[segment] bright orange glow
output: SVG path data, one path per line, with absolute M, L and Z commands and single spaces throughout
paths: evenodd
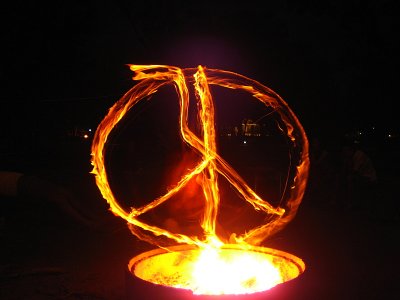
M 237 245 L 227 245 L 218 249 L 212 247 L 200 250 L 193 247 L 183 246 L 174 247 L 167 250 L 159 249 L 143 253 L 130 261 L 129 268 L 137 277 L 156 284 L 191 290 L 194 294 L 209 295 L 237 294 L 246 294 L 265 291 L 277 285 L 293 279 L 303 272 L 305 267 L 303 262 L 296 257 L 285 252 L 263 247 L 250 247 L 242 248 Z
M 217 249 L 213 247 L 209 247 L 202 250 L 195 262 L 192 274 L 195 288 L 193 289 L 195 293 L 204 294 L 241 294 L 243 293 L 263 291 L 283 282 L 279 271 L 273 264 L 272 259 L 267 258 L 261 253 L 248 251 L 226 250 Z
M 277 266 L 276 262 L 256 252 L 245 253 L 244 248 L 259 245 L 267 238 L 283 228 L 295 215 L 304 193 L 308 175 L 309 166 L 307 137 L 299 121 L 283 99 L 273 91 L 257 82 L 236 73 L 213 69 L 207 69 L 201 66 L 196 69 L 181 69 L 176 67 L 160 65 L 130 65 L 130 69 L 135 72 L 133 80 L 142 80 L 123 96 L 110 110 L 98 127 L 94 136 L 92 147 L 92 163 L 97 185 L 110 206 L 111 212 L 127 221 L 133 234 L 146 241 L 158 245 L 159 236 L 166 237 L 176 243 L 194 246 L 201 250 L 189 254 L 191 261 L 195 256 L 199 263 L 191 262 L 190 268 L 183 268 L 185 273 L 190 269 L 193 282 L 189 284 L 192 290 L 199 293 L 221 294 L 228 293 L 240 293 L 250 285 L 253 291 L 264 290 L 288 279 L 282 279 L 281 266 Z M 112 191 L 108 182 L 104 159 L 107 140 L 110 133 L 116 125 L 138 101 L 155 93 L 161 86 L 174 84 L 180 106 L 179 125 L 181 139 L 201 154 L 202 159 L 163 195 L 141 207 L 134 207 L 128 212 L 119 204 Z M 214 103 L 210 89 L 212 85 L 245 91 L 278 113 L 284 125 L 280 130 L 285 133 L 291 143 L 300 149 L 300 155 L 293 163 L 296 170 L 293 183 L 288 190 L 289 200 L 282 206 L 275 207 L 260 197 L 217 152 Z M 138 217 L 167 201 L 189 184 L 190 180 L 195 177 L 200 183 L 204 199 L 204 212 L 199 222 L 204 233 L 202 239 L 198 236 L 189 236 L 145 223 Z M 252 205 L 254 209 L 264 213 L 268 216 L 266 223 L 241 234 L 233 234 L 229 239 L 229 244 L 243 245 L 242 251 L 220 251 L 227 244 L 216 232 L 217 217 L 220 206 L 219 176 L 223 176 L 236 190 L 246 202 Z M 191 131 L 188 124 L 189 94 L 188 83 L 193 83 L 198 107 L 198 121 L 202 130 L 200 137 Z M 217 287 L 212 286 L 216 279 L 209 281 L 220 272 L 228 272 L 221 276 L 229 279 L 228 283 L 218 282 Z M 242 268 L 240 264 L 245 264 L 250 273 L 243 272 L 241 277 L 233 277 L 232 269 Z M 161 264 L 168 266 L 168 258 L 162 258 Z M 270 283 L 266 283 L 263 277 L 267 277 Z

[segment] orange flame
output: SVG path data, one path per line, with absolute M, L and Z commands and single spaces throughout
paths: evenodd
M 183 245 L 171 247 L 167 250 L 160 248 L 143 253 L 131 259 L 128 268 L 136 277 L 158 285 L 189 290 L 198 295 L 206 295 L 247 294 L 265 291 L 279 284 L 292 280 L 304 271 L 305 265 L 300 259 L 288 253 L 274 249 L 262 247 L 244 247 L 237 245 L 227 245 L 218 249 L 211 247 L 205 248 L 200 251 L 192 246 Z
M 102 195 L 107 201 L 113 213 L 127 221 L 135 235 L 144 240 L 157 245 L 157 236 L 164 236 L 178 243 L 201 246 L 213 245 L 219 247 L 224 246 L 224 241 L 216 234 L 216 221 L 220 203 L 218 176 L 222 175 L 241 195 L 243 199 L 253 206 L 255 210 L 261 211 L 269 215 L 268 223 L 252 229 L 242 234 L 232 235 L 229 242 L 244 245 L 258 245 L 268 237 L 280 230 L 294 217 L 303 196 L 307 181 L 309 165 L 307 137 L 299 121 L 283 99 L 270 89 L 251 79 L 236 73 L 214 69 L 207 69 L 201 66 L 196 69 L 181 69 L 177 67 L 161 65 L 130 65 L 130 69 L 135 72 L 134 80 L 142 80 L 111 107 L 108 113 L 98 127 L 94 136 L 92 146 L 92 163 L 97 185 Z M 108 182 L 104 159 L 107 140 L 111 131 L 124 116 L 138 101 L 155 93 L 161 87 L 170 84 L 174 85 L 178 96 L 180 107 L 180 117 L 179 121 L 181 138 L 191 147 L 199 152 L 202 157 L 201 161 L 190 170 L 166 193 L 146 205 L 127 211 L 120 206 L 113 193 Z M 294 179 L 294 183 L 287 192 L 290 193 L 285 207 L 275 207 L 263 199 L 252 190 L 241 177 L 217 152 L 213 99 L 210 90 L 210 85 L 216 85 L 227 88 L 244 90 L 263 103 L 278 112 L 286 128 L 280 128 L 295 146 L 301 148 L 300 157 L 296 158 L 296 173 Z M 204 210 L 201 222 L 201 226 L 204 232 L 204 238 L 177 233 L 140 221 L 138 217 L 167 201 L 189 183 L 192 178 L 198 175 L 201 180 L 201 185 L 205 201 Z M 198 117 L 202 130 L 201 138 L 189 130 L 188 121 L 189 94 L 187 83 L 194 83 L 199 110 Z M 135 228 L 141 228 L 140 234 Z

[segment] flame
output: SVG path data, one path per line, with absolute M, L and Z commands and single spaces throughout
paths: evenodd
M 213 247 L 208 247 L 201 251 L 194 265 L 192 273 L 194 280 L 194 292 L 198 294 L 225 294 L 228 290 L 230 294 L 243 294 L 243 293 L 263 291 L 272 287 L 282 282 L 282 278 L 279 270 L 275 267 L 271 261 L 258 253 L 247 251 L 243 252 L 231 251 L 222 251 Z
M 221 295 L 232 294 L 239 295 L 265 291 L 277 285 L 295 278 L 304 271 L 304 263 L 298 258 L 285 252 L 263 247 L 242 247 L 238 245 L 225 245 L 221 248 L 207 247 L 201 250 L 188 246 L 176 246 L 166 250 L 161 248 L 143 253 L 130 260 L 129 269 L 140 279 L 159 285 L 189 290 L 198 295 Z
M 251 79 L 236 73 L 203 67 L 184 69 L 163 65 L 130 65 L 130 69 L 135 72 L 133 79 L 140 81 L 113 105 L 97 129 L 92 142 L 92 163 L 97 185 L 102 195 L 107 201 L 113 213 L 127 221 L 133 234 L 145 241 L 158 245 L 158 237 L 163 236 L 179 244 L 193 245 L 203 250 L 193 271 L 199 286 L 210 286 L 214 281 L 209 279 L 216 273 L 205 272 L 215 268 L 227 270 L 222 277 L 228 278 L 228 285 L 238 281 L 238 286 L 249 285 L 254 277 L 259 277 L 258 273 L 250 275 L 243 274 L 245 278 L 232 278 L 234 269 L 248 269 L 250 264 L 254 271 L 261 267 L 262 272 L 271 279 L 273 285 L 282 280 L 268 261 L 263 264 L 253 257 L 246 255 L 230 259 L 231 254 L 221 256 L 218 251 L 227 243 L 216 232 L 217 215 L 220 207 L 219 176 L 223 176 L 237 191 L 247 203 L 251 204 L 255 209 L 268 215 L 268 222 L 241 234 L 232 234 L 228 243 L 243 245 L 258 245 L 268 237 L 282 229 L 295 215 L 305 190 L 309 166 L 307 137 L 300 123 L 285 101 L 270 89 Z M 108 182 L 104 159 L 107 140 L 110 133 L 116 125 L 137 102 L 157 92 L 159 88 L 169 84 L 174 84 L 180 106 L 179 123 L 180 135 L 183 141 L 201 155 L 201 160 L 185 174 L 163 195 L 141 207 L 131 208 L 130 212 L 122 208 L 116 199 Z M 284 207 L 275 207 L 252 190 L 235 170 L 218 154 L 216 142 L 215 115 L 213 99 L 210 89 L 211 84 L 231 89 L 243 90 L 279 113 L 284 125 L 280 128 L 287 136 L 294 146 L 301 148 L 300 155 L 294 162 L 297 167 L 293 185 L 286 192 L 290 194 Z M 189 236 L 145 223 L 137 217 L 169 200 L 188 184 L 195 177 L 201 181 L 201 187 L 204 199 L 204 209 L 200 224 L 204 233 L 203 237 Z M 198 121 L 202 131 L 199 136 L 190 130 L 188 124 L 189 92 L 187 84 L 193 83 L 198 106 Z

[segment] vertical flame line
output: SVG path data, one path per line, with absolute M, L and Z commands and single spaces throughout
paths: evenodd
M 200 108 L 199 115 L 202 127 L 204 144 L 203 156 L 203 160 L 207 162 L 207 168 L 203 169 L 202 186 L 206 202 L 203 219 L 201 224 L 207 237 L 216 237 L 216 222 L 220 200 L 218 186 L 218 173 L 216 169 L 215 158 L 216 150 L 215 111 L 212 97 L 203 67 L 199 66 L 198 70 L 194 76 L 195 80 L 195 85 L 196 95 L 200 104 Z

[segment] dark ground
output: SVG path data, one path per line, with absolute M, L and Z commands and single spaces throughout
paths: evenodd
M 24 299 L 106 299 L 115 300 L 127 298 L 125 273 L 129 259 L 138 253 L 153 248 L 131 235 L 124 222 L 107 211 L 107 206 L 98 191 L 90 171 L 89 143 L 78 143 L 61 159 L 48 156 L 33 160 L 27 157 L 8 156 L 3 168 L 37 176 L 63 187 L 75 195 L 83 211 L 95 217 L 103 225 L 98 228 L 91 228 L 73 219 L 55 205 L 40 199 L 1 197 L 2 216 L 1 233 L 0 298 L 5 300 Z M 394 169 L 380 167 L 380 196 L 378 209 L 371 214 L 361 211 L 346 211 L 341 206 L 304 200 L 296 217 L 282 232 L 277 234 L 266 246 L 288 251 L 303 259 L 306 264 L 306 271 L 296 281 L 295 292 L 278 294 L 277 299 L 299 299 L 394 299 L 400 293 L 398 270 L 400 266 L 398 258 L 400 247 L 398 242 L 400 224 L 396 188 L 400 182 L 400 178 Z

